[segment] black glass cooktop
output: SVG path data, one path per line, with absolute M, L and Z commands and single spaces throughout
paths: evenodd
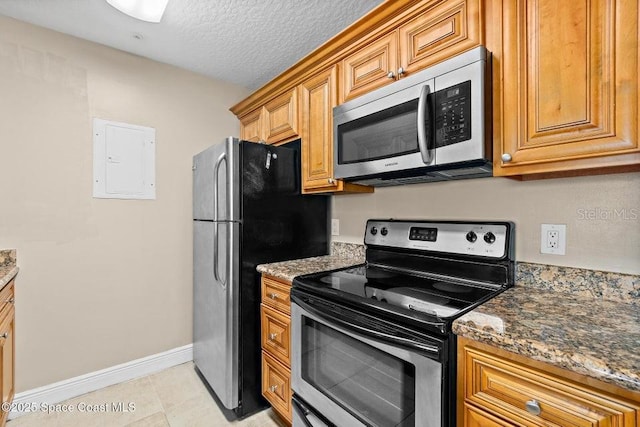
M 408 310 L 445 319 L 453 316 L 478 302 L 483 301 L 496 293 L 496 289 L 478 287 L 453 281 L 441 280 L 419 275 L 414 275 L 369 265 L 362 265 L 354 267 L 335 271 L 304 276 L 303 281 L 306 286 L 313 286 L 317 292 L 322 293 L 323 289 L 345 294 L 358 298 L 375 301 L 402 310 Z

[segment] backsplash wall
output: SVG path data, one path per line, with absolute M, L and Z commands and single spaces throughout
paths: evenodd
M 469 220 L 510 220 L 516 223 L 516 258 L 521 261 L 584 268 L 640 275 L 640 172 L 584 177 L 551 179 L 522 182 L 505 178 L 491 178 L 377 188 L 374 194 L 343 195 L 333 197 L 332 218 L 340 219 L 340 235 L 332 237 L 334 241 L 362 243 L 365 223 L 368 218 L 403 218 Z M 567 224 L 567 237 L 566 256 L 540 254 L 540 226 L 542 224 Z

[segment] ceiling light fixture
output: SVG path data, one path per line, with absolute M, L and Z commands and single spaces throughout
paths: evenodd
M 132 17 L 146 22 L 159 23 L 162 17 L 168 2 L 168 0 L 106 0 L 110 5 L 122 12 Z

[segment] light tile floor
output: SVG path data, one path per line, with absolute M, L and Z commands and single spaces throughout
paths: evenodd
M 73 408 L 73 412 L 52 411 L 51 413 L 38 412 L 22 416 L 9 421 L 7 427 L 94 427 L 196 427 L 200 426 L 207 427 L 229 426 L 238 427 L 285 427 L 271 409 L 266 410 L 239 421 L 228 422 L 194 370 L 193 363 L 189 362 L 155 374 L 108 387 L 61 403 L 69 408 Z M 124 403 L 124 408 L 130 403 L 135 404 L 135 410 L 129 412 L 121 411 L 100 412 L 101 405 L 109 407 L 120 402 Z M 93 413 L 86 409 L 97 409 Z

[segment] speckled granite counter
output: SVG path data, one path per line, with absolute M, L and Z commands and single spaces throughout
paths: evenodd
M 640 308 L 638 298 L 640 287 L 640 277 L 610 273 L 523 263 L 518 265 L 516 286 L 455 321 L 453 327 L 454 332 L 458 335 L 557 366 L 635 391 L 640 391 Z
M 284 280 L 291 282 L 293 278 L 299 275 L 342 268 L 363 263 L 364 261 L 364 247 L 363 245 L 333 242 L 330 255 L 266 264 L 258 265 L 257 270 L 262 273 Z
M 0 250 L 0 289 L 6 285 L 18 272 L 18 268 L 16 265 L 16 250 L 12 249 L 13 250 Z

